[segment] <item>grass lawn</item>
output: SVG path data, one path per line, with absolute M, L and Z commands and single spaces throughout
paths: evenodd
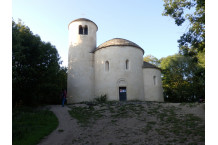
M 54 130 L 58 125 L 58 120 L 56 116 L 50 111 L 46 110 L 40 110 L 35 108 L 25 107 L 20 107 L 22 108 L 17 108 L 12 110 L 12 139 L 13 145 L 34 145 L 40 142 L 41 139 L 45 136 L 46 136 Z

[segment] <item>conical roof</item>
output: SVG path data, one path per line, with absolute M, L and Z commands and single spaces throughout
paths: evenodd
M 109 40 L 103 43 L 96 48 L 96 51 L 100 49 L 105 48 L 111 46 L 132 46 L 136 48 L 141 49 L 143 52 L 144 54 L 144 50 L 138 45 L 133 42 L 130 41 L 125 39 L 119 38 L 115 38 L 110 40 Z
M 86 21 L 94 23 L 96 26 L 98 31 L 98 26 L 92 21 L 86 18 L 79 18 L 77 19 L 76 19 L 70 22 L 68 26 L 68 28 L 70 24 L 77 21 Z

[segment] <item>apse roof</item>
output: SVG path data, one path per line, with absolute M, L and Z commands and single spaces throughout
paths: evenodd
M 161 69 L 156 66 L 147 62 L 143 61 L 143 68 L 152 68 Z

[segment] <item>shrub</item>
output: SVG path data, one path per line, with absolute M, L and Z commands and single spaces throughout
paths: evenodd
M 106 103 L 107 102 L 107 98 L 106 94 L 102 95 L 100 97 L 96 97 L 94 100 L 99 103 Z

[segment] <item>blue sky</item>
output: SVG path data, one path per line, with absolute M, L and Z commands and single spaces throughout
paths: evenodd
M 68 24 L 73 20 L 79 18 L 87 18 L 98 24 L 97 39 L 97 46 L 113 38 L 123 38 L 132 41 L 142 47 L 145 52 L 144 56 L 151 54 L 159 59 L 160 58 L 177 53 L 179 49 L 177 41 L 184 32 L 188 29 L 188 24 L 178 27 L 170 17 L 162 16 L 162 13 L 164 9 L 163 5 L 163 1 L 153 0 L 113 0 L 108 1 L 104 0 L 12 0 L 12 17 L 17 22 L 19 17 L 22 20 L 24 24 L 28 26 L 34 34 L 38 34 L 44 42 L 49 42 L 56 46 L 64 66 L 67 66 L 68 54 Z

